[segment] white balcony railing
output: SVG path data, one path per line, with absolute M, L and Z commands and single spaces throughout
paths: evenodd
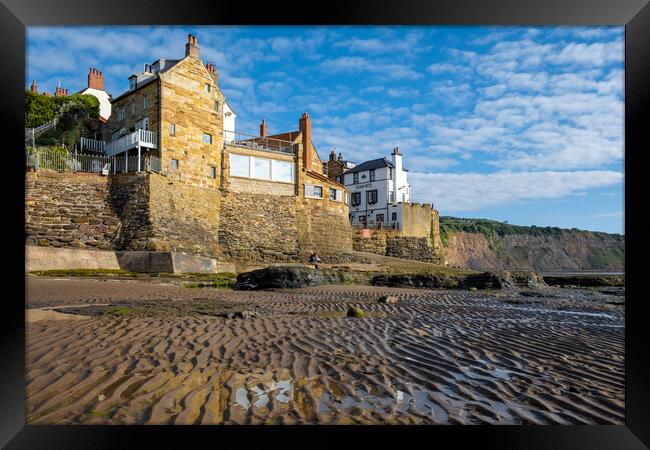
M 157 148 L 157 135 L 155 132 L 139 129 L 136 131 L 121 137 L 105 145 L 105 154 L 108 156 L 113 156 L 121 153 L 133 148 L 141 147 L 152 148 Z
M 81 136 L 79 144 L 79 151 L 83 152 L 86 151 L 94 152 L 103 153 L 105 149 L 105 143 L 106 142 L 82 137 Z
M 227 145 L 242 147 L 257 150 L 283 153 L 288 154 L 294 154 L 293 146 L 293 142 L 274 138 L 256 136 L 254 135 L 231 131 L 224 130 L 224 143 Z

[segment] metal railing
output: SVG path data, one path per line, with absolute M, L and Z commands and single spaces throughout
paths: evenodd
M 397 221 L 391 221 L 387 222 L 381 221 L 378 222 L 370 221 L 366 223 L 351 222 L 351 226 L 354 228 L 369 229 L 400 229 L 399 222 Z
M 107 156 L 113 156 L 135 147 L 157 148 L 157 135 L 155 132 L 139 129 L 136 131 L 121 137 L 105 145 L 105 152 Z
M 294 154 L 293 146 L 295 144 L 291 141 L 282 140 L 273 138 L 263 137 L 248 134 L 232 131 L 224 131 L 224 144 L 248 148 L 257 150 L 283 153 L 288 154 Z
M 77 154 L 72 154 L 45 148 L 38 148 L 36 149 L 29 149 L 26 153 L 26 167 L 36 170 L 53 170 L 61 172 L 84 172 L 109 174 L 118 173 L 144 171 L 150 171 L 160 173 L 161 169 L 161 163 L 160 158 L 153 156 L 145 155 L 140 160 L 140 168 L 138 168 L 138 156 L 130 156 L 127 158 L 123 156 L 112 156 Z
M 83 151 L 87 151 L 98 152 L 103 153 L 105 149 L 105 142 L 97 140 L 81 137 L 79 144 L 79 150 L 83 152 Z
M 25 135 L 26 141 L 31 141 L 32 147 L 35 147 L 35 137 L 47 131 L 56 127 L 57 122 L 57 118 L 54 118 L 53 120 L 38 127 L 30 128 L 25 128 Z

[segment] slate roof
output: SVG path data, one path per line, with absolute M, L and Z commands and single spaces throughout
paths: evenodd
M 137 83 L 135 89 L 131 90 L 128 90 L 114 99 L 111 99 L 111 104 L 131 93 L 138 90 L 143 87 L 158 79 L 159 78 L 158 73 L 163 73 L 167 71 L 176 65 L 180 60 L 165 59 L 167 63 L 164 68 L 154 74 L 150 76 L 144 77 L 145 73 L 136 73 L 136 79 Z
M 347 171 L 344 173 L 352 173 L 386 167 L 390 167 L 393 168 L 394 166 L 391 161 L 384 157 L 385 158 L 380 158 L 372 160 L 366 161 Z M 402 170 L 408 172 L 408 170 L 403 167 Z

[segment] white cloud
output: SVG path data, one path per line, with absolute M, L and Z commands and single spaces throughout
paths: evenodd
M 498 172 L 489 174 L 475 173 L 433 173 L 411 172 L 408 180 L 413 185 L 414 201 L 432 203 L 444 214 L 456 211 L 474 211 L 506 205 L 513 205 L 523 201 L 560 198 L 565 196 L 583 192 L 588 189 L 614 185 L 623 182 L 623 174 L 615 171 L 576 171 L 568 172 L 547 171 L 543 172 Z
M 369 58 L 353 56 L 343 56 L 335 58 L 327 59 L 319 65 L 323 70 L 334 73 L 346 73 L 357 74 L 365 72 L 372 74 L 376 74 L 388 79 L 401 79 L 412 80 L 420 78 L 422 75 L 418 73 L 410 66 L 406 64 L 400 64 L 367 59 Z

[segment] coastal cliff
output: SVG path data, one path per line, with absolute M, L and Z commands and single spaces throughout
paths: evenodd
M 449 266 L 460 267 L 478 270 L 531 270 L 543 272 L 566 271 L 594 271 L 615 272 L 624 271 L 624 235 L 552 227 L 518 226 L 496 221 L 481 219 L 463 219 L 451 217 L 440 217 L 440 232 L 444 250 L 444 259 Z

